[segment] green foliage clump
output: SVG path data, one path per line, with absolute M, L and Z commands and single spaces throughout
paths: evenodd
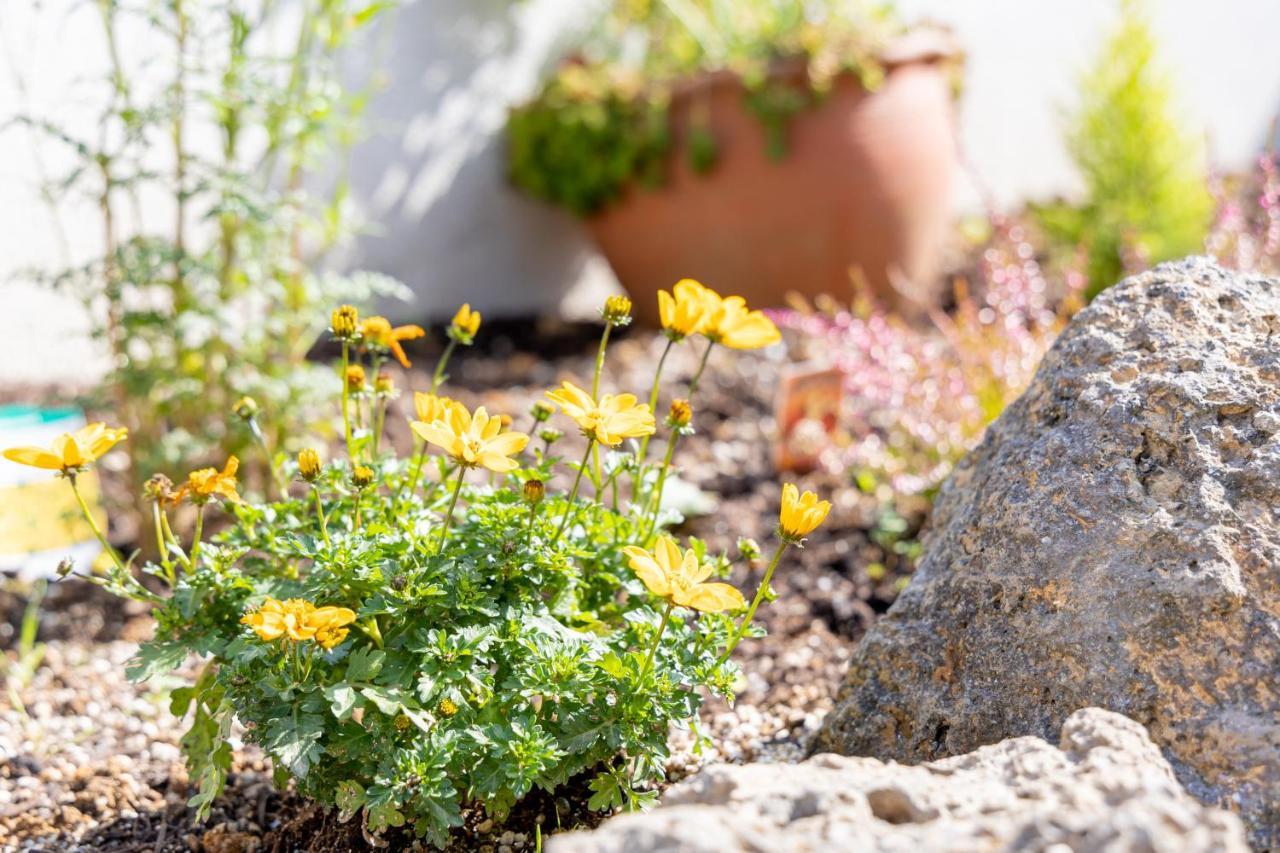
M 1087 257 L 1088 297 L 1092 297 L 1136 268 L 1202 250 L 1212 208 L 1200 147 L 1177 123 L 1172 82 L 1159 66 L 1156 41 L 1139 0 L 1122 0 L 1120 23 L 1102 48 L 1091 70 L 1080 80 L 1084 99 L 1075 113 L 1066 143 L 1086 185 L 1084 200 L 1080 205 L 1050 204 L 1036 210 L 1045 234 L 1071 252 L 1082 247 Z
M 776 0 L 725 3 L 715 0 L 619 0 L 611 4 L 581 57 L 561 67 L 531 102 L 512 111 L 508 121 L 509 169 L 513 182 L 531 195 L 565 207 L 581 216 L 596 213 L 632 186 L 653 186 L 664 181 L 667 162 L 675 147 L 668 108 L 680 87 L 705 86 L 708 73 L 730 71 L 745 85 L 745 104 L 760 120 L 771 157 L 785 157 L 787 125 L 792 117 L 817 103 L 838 75 L 852 73 L 868 88 L 875 88 L 884 76 L 877 57 L 885 40 L 900 29 L 888 3 Z M 686 154 L 695 173 L 713 169 L 718 149 L 701 94 L 682 94 L 691 101 Z M 777 73 L 794 65 L 803 71 L 799 76 Z

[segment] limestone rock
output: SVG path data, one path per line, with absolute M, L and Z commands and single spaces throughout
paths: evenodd
M 1070 323 L 1022 397 L 1004 413 L 942 488 L 917 574 L 895 604 L 862 641 L 817 746 L 830 751 L 915 762 L 962 753 L 1013 735 L 1050 736 L 1076 708 L 1099 705 L 1143 723 L 1190 794 L 1241 813 L 1257 847 L 1280 847 L 1280 343 L 1280 282 L 1226 271 L 1206 259 L 1192 258 L 1133 277 L 1105 292 Z
M 1034 737 L 1013 738 L 960 756 L 916 766 L 823 754 L 797 765 L 715 765 L 668 791 L 657 810 L 614 818 L 594 831 L 551 837 L 550 853 L 629 853 L 643 851 L 727 853 L 731 851 L 984 851 L 1002 849 L 1073 851 L 1247 851 L 1241 822 L 1231 813 L 1201 806 L 1178 785 L 1169 766 L 1140 725 L 1120 715 L 1091 707 L 1073 714 L 1062 729 L 1060 749 Z

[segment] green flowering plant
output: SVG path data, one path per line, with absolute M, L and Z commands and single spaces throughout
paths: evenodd
M 430 391 L 415 394 L 411 427 L 419 440 L 404 458 L 380 441 L 395 383 L 383 367 L 417 328 L 389 329 L 381 318 L 361 319 L 350 305 L 333 312 L 331 331 L 343 350 L 332 393 L 342 408 L 344 447 L 327 462 L 314 447 L 275 463 L 284 496 L 264 503 L 245 500 L 237 489 L 238 460 L 192 472 L 177 486 L 161 475 L 147 483 L 159 560 L 138 569 L 112 550 L 89 515 L 115 563 L 113 572 L 84 578 L 152 606 L 157 628 L 130 666 L 129 677 L 141 680 L 171 670 L 195 654 L 206 661 L 195 683 L 172 691 L 171 710 L 193 721 L 182 741 L 196 791 L 188 804 L 207 817 L 231 767 L 233 722 L 272 759 L 276 778 L 377 836 L 402 825 L 441 847 L 471 809 L 501 821 L 534 787 L 553 792 L 575 777 L 589 773 L 590 809 L 643 808 L 664 776 L 670 726 L 694 721 L 705 692 L 730 698 L 740 672 L 729 656 L 741 638 L 762 634 L 751 622 L 781 556 L 822 522 L 830 505 L 785 489 L 776 552 L 749 608 L 739 590 L 722 581 L 732 562 L 693 538 L 683 548 L 665 532 L 659 485 L 672 456 L 652 466 L 638 441 L 659 430 L 651 409 L 630 394 L 600 394 L 598 386 L 609 330 L 629 321 L 630 304 L 615 298 L 603 313 L 606 324 L 591 394 L 567 381 L 533 409 L 533 424 L 569 417 L 586 439 L 586 453 L 570 464 L 483 408 L 473 411 L 436 392 L 445 372 L 442 357 Z M 777 332 L 739 299 L 688 286 L 681 290 L 682 340 L 767 345 Z M 9 448 L 5 458 L 54 472 L 70 481 L 128 434 L 96 423 L 45 448 Z M 668 443 L 692 430 L 692 406 L 679 398 L 665 422 Z M 219 503 L 231 519 L 224 531 L 202 540 L 206 512 Z M 195 512 L 194 539 L 179 541 L 169 515 Z M 462 317 L 469 340 L 479 330 L 479 314 Z

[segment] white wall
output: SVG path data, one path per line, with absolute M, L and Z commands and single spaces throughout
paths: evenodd
M 395 19 L 373 38 L 371 56 L 387 64 L 388 84 L 371 104 L 372 135 L 355 150 L 353 199 L 377 229 L 359 239 L 342 263 L 385 271 L 411 284 L 419 297 L 406 315 L 444 315 L 465 298 L 492 314 L 568 308 L 589 313 L 613 278 L 572 217 L 516 194 L 505 182 L 501 134 L 506 108 L 534 91 L 537 76 L 587 24 L 597 0 L 405 0 Z M 1072 190 L 1072 170 L 1060 143 L 1061 112 L 1115 12 L 1110 0 L 899 0 L 906 15 L 948 21 L 957 31 L 969 54 L 961 133 L 969 161 L 1002 202 Z M 1273 48 L 1280 25 L 1280 2 L 1257 0 L 1150 0 L 1155 26 L 1183 96 L 1187 126 L 1205 134 L 1217 164 L 1235 169 L 1249 163 L 1280 104 L 1280 52 Z M 81 376 L 101 367 L 96 348 L 84 340 L 85 319 L 75 303 L 10 279 L 17 269 L 58 260 L 59 243 L 34 189 L 40 163 L 23 133 L 0 133 L 0 314 L 7 331 L 0 338 L 0 383 Z M 0 124 L 24 104 L 9 71 L 20 67 L 31 84 L 27 102 L 83 121 L 92 119 L 73 97 L 78 81 L 102 65 L 91 5 L 70 0 L 0 1 Z M 98 229 L 89 210 L 69 219 L 67 237 L 72 255 L 95 250 Z M 145 57 L 144 35 L 131 32 L 122 50 Z M 960 203 L 972 206 L 976 196 L 969 190 Z

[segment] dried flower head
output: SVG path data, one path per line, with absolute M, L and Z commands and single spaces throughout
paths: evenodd
M 144 485 L 143 490 L 144 497 L 149 501 L 163 503 L 172 502 L 174 485 L 166 475 L 158 473 L 151 476 Z

